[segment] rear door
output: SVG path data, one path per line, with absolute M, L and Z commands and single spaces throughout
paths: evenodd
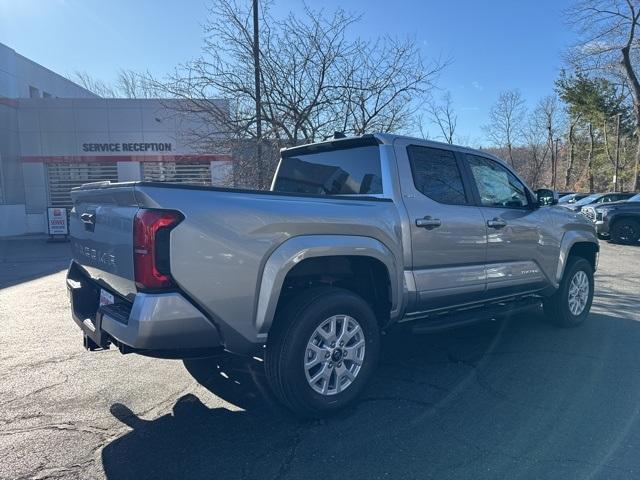
M 394 143 L 397 159 L 403 200 L 409 216 L 412 248 L 412 270 L 417 296 L 417 312 L 454 306 L 475 301 L 483 297 L 486 283 L 485 267 L 486 253 L 486 229 L 480 209 L 474 204 L 467 180 L 463 176 L 461 167 L 454 151 L 426 144 L 422 145 L 407 139 L 399 139 Z
M 125 297 L 132 298 L 136 292 L 134 277 L 133 242 L 133 223 L 138 207 L 132 185 L 119 185 L 119 186 L 72 191 L 73 206 L 70 216 L 70 235 L 74 260 L 95 280 L 104 287 Z
M 517 294 L 541 288 L 546 285 L 545 267 L 550 268 L 543 263 L 550 259 L 557 260 L 557 249 L 552 232 L 553 227 L 546 208 L 535 208 L 534 200 L 522 181 L 506 166 L 491 158 L 465 153 L 463 156 L 465 165 L 473 182 L 475 196 L 487 228 L 487 298 L 493 298 Z

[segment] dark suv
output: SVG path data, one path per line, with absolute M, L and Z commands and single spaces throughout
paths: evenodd
M 582 213 L 596 224 L 597 233 L 602 238 L 610 238 L 614 243 L 627 244 L 632 244 L 637 243 L 640 239 L 640 194 L 637 194 L 625 201 L 620 201 L 589 206 L 583 208 Z
M 634 193 L 609 192 L 605 193 L 596 193 L 589 195 L 574 203 L 561 203 L 560 205 L 563 207 L 576 212 L 579 212 L 588 205 L 615 202 L 628 200 L 636 194 Z

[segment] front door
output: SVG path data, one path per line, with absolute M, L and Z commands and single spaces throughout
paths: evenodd
M 522 182 L 504 165 L 490 158 L 471 154 L 464 154 L 463 158 L 470 171 L 470 176 L 474 182 L 476 199 L 487 226 L 487 298 L 494 298 L 533 291 L 544 287 L 547 283 L 542 262 L 550 256 L 544 254 L 546 250 L 558 248 L 549 229 L 553 228 L 545 208 L 534 208 L 533 199 Z
M 410 140 L 398 139 L 394 144 L 397 158 L 403 199 L 409 217 L 412 249 L 412 271 L 417 296 L 416 307 L 417 312 L 461 305 L 482 299 L 486 284 L 485 266 L 486 256 L 486 228 L 482 214 L 474 202 L 468 182 L 463 177 L 460 163 L 453 150 L 438 148 L 427 145 L 412 144 Z

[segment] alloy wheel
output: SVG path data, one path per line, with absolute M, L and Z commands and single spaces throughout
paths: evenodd
M 335 395 L 345 390 L 354 382 L 361 369 L 365 354 L 365 338 L 363 330 L 357 320 L 347 315 L 335 315 L 326 319 L 315 329 L 308 342 L 305 350 L 304 363 L 304 368 L 308 384 L 316 392 L 322 395 Z

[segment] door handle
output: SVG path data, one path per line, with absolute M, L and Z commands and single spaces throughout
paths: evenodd
M 90 213 L 86 212 L 80 215 L 80 219 L 84 224 L 85 231 L 94 232 L 95 226 L 95 213 Z
M 95 214 L 93 213 L 84 213 L 80 215 L 80 217 L 81 221 L 86 224 L 94 224 L 95 222 Z
M 489 228 L 500 229 L 506 226 L 507 222 L 501 218 L 497 217 L 490 220 L 489 219 L 486 223 Z
M 416 219 L 415 223 L 417 227 L 428 229 L 433 229 L 441 226 L 441 221 L 440 219 L 436 219 L 429 216 L 426 216 L 423 218 Z

